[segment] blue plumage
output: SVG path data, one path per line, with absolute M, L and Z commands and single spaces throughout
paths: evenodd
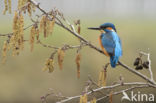
M 110 56 L 110 59 L 111 67 L 115 68 L 117 63 L 118 63 L 119 59 L 122 55 L 122 50 L 121 41 L 119 37 L 116 32 L 117 32 L 114 24 L 110 23 L 105 23 L 103 24 L 99 27 L 98 28 L 92 27 L 87 29 L 97 30 L 101 30 L 102 32 L 102 34 L 100 36 L 100 43 L 103 51 L 106 56 Z M 104 32 L 105 30 L 105 34 Z
M 111 23 L 106 23 L 101 26 L 100 27 L 104 26 L 102 27 L 104 27 L 103 31 L 104 29 L 105 33 L 102 33 L 100 37 L 101 39 L 102 45 L 105 49 L 109 55 L 110 57 L 110 61 L 111 65 L 113 68 L 116 67 L 116 63 L 117 64 L 119 59 L 122 55 L 122 50 L 121 41 L 119 37 L 115 31 L 116 31 L 115 26 L 112 24 L 113 26 L 110 25 Z M 111 27 L 111 28 L 107 28 L 107 27 Z M 111 29 L 112 27 L 114 29 Z

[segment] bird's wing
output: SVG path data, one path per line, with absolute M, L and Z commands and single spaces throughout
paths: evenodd
M 108 34 L 104 34 L 104 32 L 101 36 L 101 41 L 103 46 L 106 50 L 108 53 L 108 54 L 113 55 L 114 55 L 115 47 L 116 46 L 115 43 L 113 36 L 114 35 Z
M 122 51 L 122 43 L 120 37 L 119 38 L 119 42 L 121 49 L 121 56 L 123 54 Z

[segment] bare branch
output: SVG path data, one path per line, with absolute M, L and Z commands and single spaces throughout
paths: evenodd
M 0 36 L 2 36 L 6 37 L 12 35 L 12 33 L 7 33 L 9 34 L 0 34 Z
M 0 36 L 5 36 L 9 37 L 13 35 L 13 31 L 12 33 L 2 34 L 0 34 Z M 32 25 L 28 25 L 28 26 L 23 29 L 26 30 L 35 24 L 30 24 Z
M 153 73 L 151 68 L 151 64 L 150 53 L 146 53 L 141 51 L 140 53 L 148 57 L 147 58 L 147 59 L 149 63 L 149 68 L 148 68 L 150 75 L 151 80 L 154 81 L 153 77 Z
M 137 71 L 132 68 L 128 67 L 125 63 L 124 65 L 123 63 L 119 61 L 119 64 L 123 67 L 127 69 L 131 72 L 139 76 L 145 80 L 151 83 L 152 84 L 156 84 L 155 81 L 152 80 L 146 76 L 141 73 Z
M 147 87 L 145 88 L 151 87 L 156 88 L 156 86 L 149 83 L 137 82 L 132 82 L 130 83 L 124 83 L 123 85 L 119 84 L 116 84 L 111 86 L 101 87 L 93 90 L 93 92 L 91 91 L 86 93 L 88 96 L 92 94 L 93 93 L 98 93 L 100 91 L 108 89 L 114 89 L 121 86 L 123 87 L 124 86 L 132 86 L 130 88 L 124 89 L 113 93 L 112 95 L 116 95 L 122 93 L 123 91 L 127 91 L 137 88 L 143 88 Z M 66 97 L 68 98 L 58 102 L 56 103 L 69 103 L 74 100 L 74 101 L 77 100 L 78 101 L 81 95 L 77 95 L 79 96 Z M 102 97 L 96 100 L 98 100 L 98 101 L 105 98 L 109 96 L 109 94 L 107 95 Z
M 36 42 L 44 47 L 52 48 L 55 49 L 59 49 L 59 47 L 51 46 L 52 45 L 47 45 L 43 43 L 39 40 Z
M 78 49 L 82 47 L 82 46 L 86 46 L 86 44 L 83 44 L 83 43 L 79 45 L 75 45 L 73 46 L 66 44 L 62 47 L 58 47 L 49 45 L 43 43 L 39 40 L 36 42 L 44 47 L 55 49 L 58 49 L 63 48 L 64 50 L 71 49 Z

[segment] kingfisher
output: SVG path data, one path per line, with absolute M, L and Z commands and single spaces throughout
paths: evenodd
M 101 35 L 99 37 L 100 45 L 102 49 L 102 50 L 106 56 L 110 57 L 110 63 L 112 68 L 115 68 L 119 60 L 119 59 L 122 55 L 122 46 L 120 38 L 118 35 L 114 24 L 110 23 L 105 23 L 103 24 L 98 27 L 91 27 L 87 29 L 97 30 L 101 31 Z

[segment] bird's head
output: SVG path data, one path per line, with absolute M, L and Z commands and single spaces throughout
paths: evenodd
M 98 27 L 91 27 L 87 29 L 98 30 L 107 32 L 112 31 L 116 32 L 116 29 L 114 24 L 110 23 L 105 23 L 103 24 Z

